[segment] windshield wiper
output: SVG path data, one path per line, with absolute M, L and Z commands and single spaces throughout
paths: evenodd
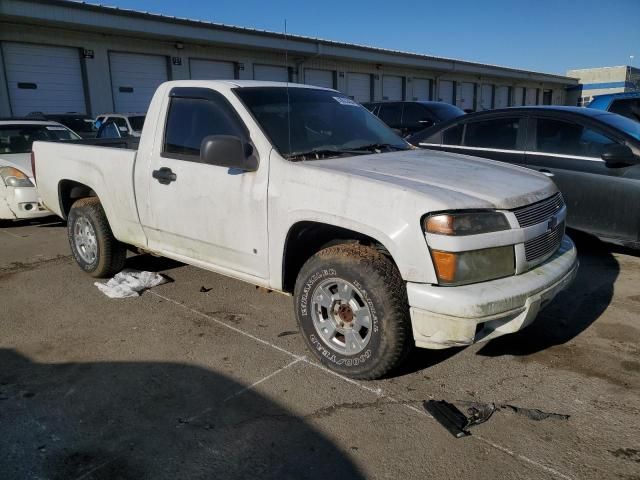
M 294 152 L 286 155 L 286 159 L 294 161 L 301 160 L 315 160 L 324 158 L 328 158 L 341 155 L 350 155 L 363 154 L 363 152 L 355 149 L 347 150 L 333 149 L 320 148 L 302 152 Z
M 373 143 L 375 144 L 365 145 L 353 148 L 353 150 L 360 151 L 380 152 L 385 149 L 389 151 L 396 150 L 407 150 L 407 148 L 400 146 L 387 143 Z

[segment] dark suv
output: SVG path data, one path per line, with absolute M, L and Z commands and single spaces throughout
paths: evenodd
M 465 114 L 465 112 L 456 106 L 442 102 L 422 101 L 414 101 L 396 102 L 393 101 L 389 102 L 375 102 L 362 104 L 390 127 L 404 137 L 411 135 L 419 131 L 445 121 L 447 121 Z

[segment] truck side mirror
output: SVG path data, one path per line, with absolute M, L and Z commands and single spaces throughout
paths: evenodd
M 617 144 L 611 144 L 605 148 L 601 156 L 607 165 L 612 166 L 624 164 L 628 165 L 640 163 L 640 162 L 634 155 L 631 149 L 627 145 Z
M 239 137 L 228 135 L 212 135 L 204 138 L 201 144 L 200 157 L 202 163 L 250 172 L 258 170 L 258 161 L 255 155 L 253 155 L 253 147 L 249 144 L 242 141 Z

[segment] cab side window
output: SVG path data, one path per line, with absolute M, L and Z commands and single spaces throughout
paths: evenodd
M 464 123 L 461 123 L 448 128 L 442 134 L 442 144 L 445 145 L 454 145 L 452 146 L 460 145 L 462 140 L 462 136 L 464 129 Z
M 467 123 L 464 141 L 464 146 L 513 150 L 517 150 L 517 141 L 520 124 L 520 118 L 503 118 Z
M 165 139 L 163 152 L 165 156 L 187 160 L 198 161 L 202 142 L 205 137 L 215 135 L 229 135 L 243 138 L 245 136 L 237 118 L 231 108 L 222 101 L 217 101 L 209 99 L 173 97 L 170 104 L 165 130 Z
M 402 105 L 395 103 L 385 103 L 380 105 L 379 113 L 378 114 L 379 118 L 391 128 L 401 128 L 402 110 Z
M 610 145 L 618 143 L 602 133 L 579 124 L 565 121 L 550 119 L 537 119 L 536 148 L 538 152 L 599 158 L 605 149 Z
M 427 128 L 433 125 L 435 122 L 431 115 L 425 108 L 420 105 L 408 103 L 410 104 L 405 104 L 402 122 L 405 127 L 414 128 Z

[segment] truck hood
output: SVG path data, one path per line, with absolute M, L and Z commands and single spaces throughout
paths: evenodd
M 308 166 L 366 178 L 375 181 L 387 183 L 408 190 L 416 191 L 439 201 L 451 209 L 476 208 L 512 209 L 545 199 L 557 192 L 555 184 L 545 176 L 535 171 L 503 163 L 471 156 L 428 150 L 410 150 L 405 151 L 303 162 Z
M 16 168 L 26 174 L 29 178 L 33 178 L 33 174 L 31 166 L 31 158 L 30 153 L 12 154 L 4 154 L 0 153 L 0 167 L 5 166 Z

